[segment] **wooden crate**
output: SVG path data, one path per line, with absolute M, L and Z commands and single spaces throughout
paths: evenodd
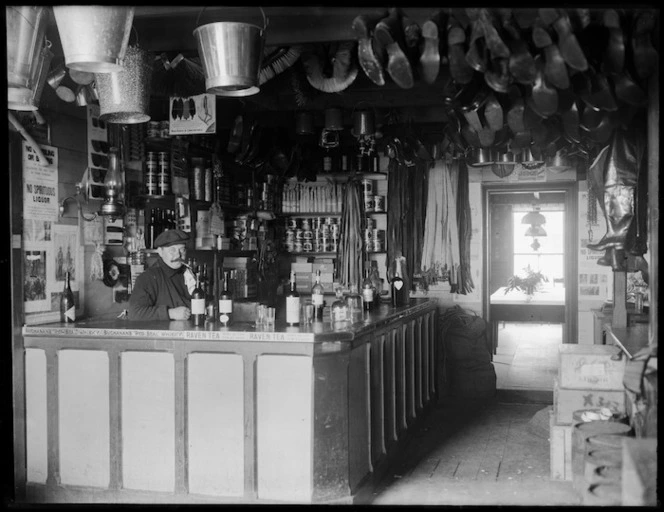
M 625 368 L 625 358 L 619 348 L 615 346 L 564 344 L 559 347 L 559 376 L 560 387 L 578 389 L 614 390 L 623 388 L 623 379 Z M 616 358 L 620 354 L 620 359 Z
M 553 411 L 551 411 L 550 418 L 550 458 L 551 480 L 561 480 L 572 481 L 572 425 L 561 425 L 556 423 Z
M 614 412 L 625 413 L 625 389 L 620 389 L 610 390 L 589 388 L 583 389 L 568 388 L 560 386 L 558 378 L 554 378 L 553 395 L 553 409 L 554 419 L 557 424 L 571 425 L 573 420 L 573 415 L 574 411 L 585 409 L 594 409 L 607 407 Z

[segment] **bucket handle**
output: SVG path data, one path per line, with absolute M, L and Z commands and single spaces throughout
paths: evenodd
M 268 24 L 268 19 L 262 7 L 258 6 L 261 12 L 263 20 L 263 27 L 262 32 L 266 31 Z M 207 7 L 208 6 L 204 6 L 199 13 L 196 20 L 196 27 L 200 26 L 199 25 L 200 18 L 202 14 Z

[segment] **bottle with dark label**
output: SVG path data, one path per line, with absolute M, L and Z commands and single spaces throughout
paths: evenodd
M 70 286 L 70 271 L 65 271 L 65 282 L 63 291 L 60 302 L 60 312 L 61 322 L 66 323 L 74 323 L 76 315 L 75 312 L 75 302 L 73 293 Z
M 390 282 L 392 305 L 393 307 L 397 307 L 407 305 L 408 301 L 409 293 L 404 280 L 403 277 L 402 263 L 405 258 L 401 256 L 395 258 L 394 265 L 394 271 Z
M 203 326 L 205 322 L 205 295 L 201 286 L 200 272 L 196 274 L 196 284 L 191 296 L 191 316 L 194 326 Z
M 362 295 L 364 307 L 364 311 L 371 311 L 374 307 L 374 300 L 376 292 L 374 288 L 374 285 L 371 279 L 371 270 L 369 266 L 365 270 L 365 277 L 362 284 Z
M 312 287 L 311 296 L 312 304 L 314 308 L 314 320 L 323 320 L 324 300 L 324 290 L 321 284 L 321 270 L 316 270 L 315 282 Z
M 154 241 L 157 235 L 156 230 L 156 224 L 155 213 L 154 209 L 151 209 L 149 223 L 147 227 L 146 246 L 149 249 L 154 248 Z
M 286 295 L 286 322 L 288 326 L 299 326 L 300 320 L 300 296 L 296 289 L 295 272 L 291 270 L 290 277 L 290 281 L 289 290 Z
M 222 287 L 222 291 L 219 298 L 219 320 L 222 327 L 227 327 L 232 323 L 233 309 L 233 298 L 230 289 L 230 271 L 224 271 L 224 275 Z

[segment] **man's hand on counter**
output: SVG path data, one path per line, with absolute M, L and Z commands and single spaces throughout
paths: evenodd
M 168 310 L 169 318 L 172 320 L 189 320 L 191 313 L 190 308 L 183 306 L 178 307 L 170 308 Z

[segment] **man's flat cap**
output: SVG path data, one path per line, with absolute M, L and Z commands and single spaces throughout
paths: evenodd
M 176 244 L 185 244 L 189 239 L 189 235 L 187 232 L 177 229 L 170 229 L 159 234 L 154 242 L 154 247 L 156 248 L 170 246 Z

